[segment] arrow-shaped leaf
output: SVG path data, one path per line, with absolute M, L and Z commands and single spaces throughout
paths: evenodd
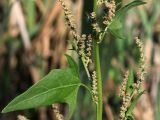
M 80 86 L 81 85 L 79 77 L 73 72 L 73 68 L 75 70 L 77 70 L 78 67 L 70 56 L 67 56 L 68 60 L 70 64 L 70 68 L 66 69 L 57 69 L 53 70 L 47 75 L 38 82 L 31 87 L 25 92 L 17 97 L 13 100 L 3 109 L 2 113 L 11 112 L 11 111 L 20 110 L 31 108 L 39 107 L 41 106 L 45 106 L 60 102 L 61 103 L 67 103 L 69 106 L 69 115 L 68 117 L 70 118 L 75 109 L 76 105 L 77 93 Z
M 128 10 L 132 8 L 140 5 L 145 4 L 145 2 L 138 0 L 136 0 L 132 2 L 119 9 L 116 13 L 115 17 L 113 18 L 112 22 L 109 26 L 109 31 L 116 37 L 122 39 L 124 39 L 124 33 L 121 31 L 123 31 L 122 28 L 123 30 L 122 26 L 123 27 L 122 23 L 124 16 Z

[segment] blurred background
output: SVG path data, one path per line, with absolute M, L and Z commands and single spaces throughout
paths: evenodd
M 61 6 L 57 1 L 59 0 L 0 0 L 0 111 L 14 98 L 26 90 L 44 76 L 52 69 L 59 68 L 65 68 L 67 65 L 64 53 L 71 55 L 78 60 L 76 54 L 68 49 L 72 46 L 68 41 L 70 38 L 69 30 L 65 24 L 63 11 Z M 139 52 L 133 39 L 135 36 L 139 36 L 143 42 L 147 65 L 147 73 L 145 81 L 143 84 L 143 89 L 147 90 L 146 94 L 142 95 L 134 111 L 135 120 L 160 120 L 160 0 L 146 0 L 147 4 L 129 10 L 125 16 L 123 22 L 123 29 L 126 39 L 121 39 L 113 37 L 109 32 L 100 47 L 101 60 L 103 83 L 103 101 L 104 105 L 103 110 L 103 120 L 118 120 L 119 110 L 120 110 L 121 100 L 118 95 L 120 83 L 122 82 L 124 73 L 127 69 L 131 68 L 135 70 L 138 68 Z M 83 33 L 88 34 L 92 31 L 89 22 L 88 14 L 93 10 L 93 0 L 65 0 L 66 3 L 71 10 L 74 16 L 79 34 Z M 82 88 L 79 93 L 77 108 L 73 116 L 72 120 L 95 120 L 95 107 L 91 101 L 91 97 L 87 91 Z M 0 120 L 16 120 L 18 115 L 23 115 L 32 120 L 56 120 L 53 111 L 50 107 L 44 107 L 40 108 L 32 109 L 4 114 L 0 114 Z M 81 61 L 79 61 L 81 81 L 85 83 L 89 84 L 83 67 Z M 116 0 L 117 8 L 126 4 L 134 0 Z M 67 109 L 64 105 L 60 105 L 60 109 L 63 114 L 65 114 Z

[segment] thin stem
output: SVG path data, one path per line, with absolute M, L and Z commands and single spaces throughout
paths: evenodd
M 97 0 L 94 0 L 94 2 L 93 9 L 95 13 L 97 9 Z
M 100 34 L 99 41 L 98 43 L 100 44 L 103 40 L 107 32 L 108 28 L 108 26 L 107 26 L 104 31 L 104 32 Z
M 99 45 L 95 39 L 94 44 L 94 54 L 95 58 L 94 56 L 95 60 L 94 58 L 95 62 L 96 70 L 97 80 L 97 84 L 98 94 L 98 98 L 97 109 L 96 107 L 97 111 L 97 120 L 102 120 L 102 107 L 103 107 L 102 103 L 103 105 L 102 100 L 102 87 L 101 72 L 100 66 L 99 51 Z
M 94 53 L 94 58 L 96 70 L 97 82 L 98 101 L 96 108 L 97 120 L 102 120 L 102 109 L 103 111 L 102 107 L 103 109 L 102 94 L 102 82 L 101 75 L 100 62 L 99 49 L 99 45 L 97 40 L 95 38 L 93 43 L 94 45 L 93 44 L 94 49 L 93 47 Z M 93 9 L 95 13 L 97 10 L 97 0 L 94 0 L 94 7 Z

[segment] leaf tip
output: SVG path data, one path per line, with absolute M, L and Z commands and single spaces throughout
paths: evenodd
M 8 105 L 4 108 L 3 109 L 1 112 L 2 113 L 7 113 L 12 111 L 8 106 Z
M 6 107 L 0 112 L 3 113 L 7 113 Z

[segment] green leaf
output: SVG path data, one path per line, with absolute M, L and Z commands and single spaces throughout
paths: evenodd
M 73 59 L 69 56 L 67 56 L 70 66 L 70 68 L 64 69 L 57 69 L 53 70 L 47 75 L 38 82 L 31 87 L 25 92 L 17 97 L 13 100 L 3 109 L 2 113 L 10 112 L 12 111 L 38 107 L 43 106 L 47 106 L 56 103 L 67 103 L 69 106 L 69 113 L 68 118 L 70 118 L 74 111 L 76 106 L 76 102 L 78 90 L 81 84 L 80 81 L 79 77 L 73 73 L 73 69 L 77 70 L 77 66 L 76 64 L 72 64 L 74 63 Z
M 143 92 L 140 92 L 132 102 L 131 105 L 127 111 L 126 115 L 128 116 L 132 116 L 133 109 L 134 109 L 137 103 L 137 102 L 141 96 L 143 94 L 144 94 L 145 91 L 141 91 Z
M 123 26 L 120 20 L 118 19 L 113 19 L 112 23 L 109 25 L 109 30 L 113 36 L 115 36 L 117 38 L 124 39 L 124 35 L 123 30 L 122 31 Z
M 117 37 L 115 38 L 124 39 L 125 37 L 125 36 L 123 32 L 123 26 L 122 22 L 124 18 L 124 16 L 128 10 L 132 8 L 140 5 L 145 4 L 145 2 L 138 0 L 136 0 L 132 2 L 119 9 L 116 13 L 115 17 L 113 18 L 112 22 L 109 26 L 109 28 L 108 26 L 109 30 L 113 36 Z
M 124 16 L 128 10 L 137 6 L 145 4 L 147 2 L 144 2 L 140 0 L 134 0 L 134 1 L 128 4 L 121 8 L 117 11 L 115 16 L 114 19 L 123 19 Z
M 133 70 L 131 69 L 130 68 L 129 73 L 127 84 L 126 91 L 128 93 L 132 93 L 133 89 L 133 86 L 132 86 L 134 82 Z

